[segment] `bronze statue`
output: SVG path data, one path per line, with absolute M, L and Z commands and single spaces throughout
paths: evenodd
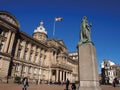
M 82 20 L 81 27 L 81 31 L 80 35 L 81 41 L 80 42 L 82 43 L 91 42 L 90 33 L 91 26 L 92 25 L 88 24 L 87 17 L 85 15 Z

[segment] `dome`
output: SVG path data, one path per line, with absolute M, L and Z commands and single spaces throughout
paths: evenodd
M 38 28 L 34 30 L 34 33 L 39 32 L 46 34 L 47 34 L 47 32 L 44 27 L 43 24 L 43 22 L 40 22 L 40 26 L 38 27 L 36 27 Z

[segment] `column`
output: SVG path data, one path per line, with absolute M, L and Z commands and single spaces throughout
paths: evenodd
M 60 81 L 62 81 L 62 71 L 60 69 Z
M 39 85 L 41 81 L 40 80 L 42 79 L 42 75 L 41 62 L 41 58 L 40 53 L 41 55 L 41 50 L 42 49 L 38 48 L 38 57 L 37 61 L 36 61 L 39 66 L 39 70 L 38 79 L 38 83 Z
M 44 50 L 42 48 L 41 52 L 42 56 L 41 57 L 41 66 L 43 66 L 44 58 Z M 49 64 L 49 70 L 51 68 L 51 64 Z M 49 58 L 51 58 L 51 52 L 48 54 L 50 54 Z
M 38 48 L 38 55 L 36 61 L 37 64 L 41 66 L 40 63 L 40 48 Z
M 17 57 L 18 50 L 20 42 L 20 39 L 18 39 L 15 52 L 15 57 Z
M 69 71 L 69 79 L 71 82 L 71 73 Z
M 4 51 L 6 53 L 9 45 L 8 45 L 10 41 L 11 31 L 9 29 L 9 32 L 7 36 L 7 40 L 5 44 Z
M 29 43 L 28 46 L 28 52 L 26 58 L 29 62 L 29 59 L 31 51 L 31 43 Z
M 41 67 L 39 70 L 38 76 L 39 74 L 38 79 L 38 86 L 40 84 L 41 80 Z
M 23 59 L 25 51 L 25 49 L 26 41 L 23 41 L 23 46 L 22 44 L 23 47 L 21 51 L 21 56 L 19 57 Z
M 15 33 L 13 31 L 11 38 L 9 47 L 8 52 L 9 53 L 11 53 L 12 49 L 14 48 L 13 45 L 15 37 Z
M 59 73 L 57 69 L 56 70 L 56 81 L 57 83 L 59 79 L 58 78 L 59 76 L 58 75 Z
M 33 51 L 32 59 L 31 62 L 34 62 L 36 51 L 36 46 L 34 46 Z
M 51 61 L 51 57 L 52 51 L 49 51 L 49 69 L 48 67 L 49 72 L 49 76 L 48 80 L 50 83 L 51 77 L 51 66 L 52 62 Z
M 66 73 L 67 77 L 66 80 L 69 79 L 69 72 Z
M 32 61 L 35 62 L 36 50 L 36 46 L 35 46 L 33 51 L 34 51 L 33 57 Z
M 70 81 L 73 82 L 73 77 L 71 72 L 70 75 Z

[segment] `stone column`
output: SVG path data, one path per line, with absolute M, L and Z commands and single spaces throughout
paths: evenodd
M 69 75 L 68 77 L 69 81 L 71 79 L 70 76 L 71 75 L 69 71 Z
M 51 59 L 52 55 L 52 51 L 50 49 L 49 53 L 49 57 L 48 55 L 49 59 L 49 68 L 48 68 L 50 72 L 49 71 L 49 76 L 48 80 L 50 83 L 51 77 L 51 72 L 52 68 L 51 70 L 52 61 L 52 57 Z
M 31 43 L 29 43 L 28 46 L 28 52 L 26 58 L 29 62 L 31 50 Z
M 20 42 L 20 39 L 18 39 L 15 52 L 15 57 L 17 57 L 18 50 Z
M 56 82 L 58 82 L 58 75 L 59 73 L 57 69 L 56 70 Z
M 65 82 L 67 80 L 68 76 L 68 72 L 66 72 L 66 78 Z
M 5 44 L 4 52 L 6 53 L 8 49 L 9 44 L 10 40 L 11 32 L 9 29 L 9 32 L 7 36 L 7 40 Z
M 36 46 L 33 46 L 33 53 L 31 62 L 34 62 L 36 51 Z
M 38 50 L 38 53 L 37 58 L 35 63 L 39 64 L 41 67 L 40 62 L 40 48 L 38 48 L 37 52 Z
M 44 63 L 44 53 L 45 55 L 44 50 L 43 48 L 41 51 L 41 64 L 43 67 Z M 51 58 L 50 55 L 51 56 L 51 52 L 49 53 L 50 57 L 49 55 L 49 58 Z M 49 69 L 51 66 L 50 65 L 52 64 L 49 64 Z
M 8 53 L 11 53 L 13 48 L 14 48 L 13 45 L 15 37 L 15 33 L 13 31 L 10 41 L 10 45 L 9 46 Z
M 79 44 L 78 47 L 79 65 L 79 90 L 101 90 L 99 86 L 99 82 L 98 73 L 97 66 L 96 53 L 95 48 L 92 43 L 86 43 L 84 44 Z
M 23 47 L 21 51 L 21 56 L 19 57 L 23 59 L 25 51 L 26 40 L 25 42 L 24 40 L 22 44 L 24 45 L 22 45 Z

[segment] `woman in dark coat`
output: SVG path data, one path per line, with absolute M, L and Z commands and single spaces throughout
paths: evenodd
M 66 85 L 66 90 L 68 90 L 68 89 L 70 82 L 67 78 Z

